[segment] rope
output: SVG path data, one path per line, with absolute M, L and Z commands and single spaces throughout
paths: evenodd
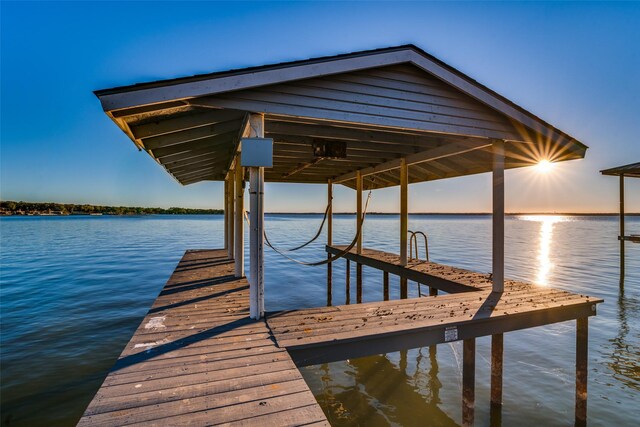
M 324 214 L 323 219 L 317 232 L 312 239 L 301 245 L 287 250 L 281 249 L 276 252 L 291 252 L 296 251 L 305 247 L 313 242 L 319 238 L 321 234 L 327 219 L 330 210 L 332 205 L 332 201 L 331 199 L 325 210 Z M 265 241 L 269 242 L 268 241 L 266 229 L 264 231 Z M 269 243 L 268 246 L 275 250 Z
M 355 236 L 352 242 L 343 250 L 337 254 L 331 256 L 324 260 L 316 262 L 306 262 L 295 259 L 283 252 L 274 247 L 269 241 L 265 232 L 264 235 L 266 245 L 282 256 L 292 261 L 302 265 L 311 266 L 318 266 L 327 264 L 336 260 L 342 257 L 350 251 L 357 243 L 362 231 L 362 229 L 366 215 L 368 206 L 371 196 L 371 189 L 368 194 L 367 198 L 360 223 Z

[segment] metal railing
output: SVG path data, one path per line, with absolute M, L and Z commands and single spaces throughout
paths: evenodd
M 413 259 L 419 260 L 418 251 L 418 240 L 417 236 L 420 235 L 424 238 L 425 254 L 425 260 L 429 262 L 428 241 L 427 235 L 423 232 L 419 231 L 415 231 L 407 230 L 410 235 L 409 242 L 409 260 L 415 260 Z M 414 256 L 414 248 L 415 250 L 415 259 Z

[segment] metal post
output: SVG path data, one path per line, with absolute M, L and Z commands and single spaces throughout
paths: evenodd
M 264 167 L 249 167 L 250 179 L 250 317 L 254 319 L 261 319 L 264 315 Z M 249 120 L 249 138 L 264 138 L 264 116 L 261 114 L 251 114 Z
M 624 284 L 625 272 L 625 242 L 624 238 L 625 234 L 625 219 L 624 196 L 624 174 L 621 174 L 619 180 L 620 178 L 620 237 L 619 235 L 620 243 L 620 284 L 621 288 Z
M 577 318 L 576 343 L 576 391 L 575 414 L 575 426 L 586 426 L 587 422 L 587 391 L 588 357 L 588 317 Z
M 492 217 L 493 239 L 493 255 L 492 276 L 493 286 L 492 290 L 495 292 L 503 292 L 504 288 L 504 195 L 504 141 L 493 141 L 493 212 Z
M 472 426 L 474 422 L 475 390 L 475 338 L 463 340 L 463 386 L 462 413 L 462 426 Z
M 234 214 L 235 218 L 234 231 L 235 236 L 234 243 L 235 277 L 244 277 L 244 225 L 243 221 L 244 203 L 244 174 L 243 169 L 240 165 L 240 156 L 236 157 L 235 176 L 235 210 Z
M 332 247 L 332 184 L 332 180 L 328 179 L 327 194 L 328 211 L 327 215 L 327 245 Z M 327 265 L 327 306 L 332 306 L 332 264 L 330 261 Z M 327 255 L 329 259 L 333 256 L 329 253 Z
M 360 171 L 356 171 L 356 175 L 357 185 L 356 183 L 357 197 L 357 221 L 356 225 L 359 232 L 357 243 L 357 253 L 361 255 L 362 251 L 363 234 L 362 225 L 362 211 L 363 213 L 362 205 L 362 201 L 363 179 Z M 362 264 L 357 263 L 356 267 L 357 304 L 362 302 Z
M 407 266 L 407 249 L 408 221 L 408 167 L 406 161 L 406 159 L 402 158 L 400 168 L 400 262 L 402 266 Z M 404 299 L 408 297 L 408 282 L 406 278 L 400 275 L 400 298 Z

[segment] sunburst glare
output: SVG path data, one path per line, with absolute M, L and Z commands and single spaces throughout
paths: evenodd
M 539 161 L 535 167 L 536 171 L 540 173 L 545 174 L 550 172 L 553 168 L 554 164 L 548 160 L 544 159 L 544 160 Z

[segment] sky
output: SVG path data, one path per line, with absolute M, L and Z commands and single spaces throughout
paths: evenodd
M 411 43 L 423 49 L 590 146 L 585 159 L 556 164 L 550 173 L 542 174 L 530 168 L 505 172 L 507 212 L 615 212 L 618 208 L 618 179 L 599 175 L 601 169 L 640 161 L 640 3 L 482 2 L 256 2 L 134 2 L 0 2 L 0 79 L 0 196 L 2 200 L 47 201 L 109 205 L 222 208 L 222 183 L 206 182 L 182 187 L 144 152 L 138 152 L 131 141 L 105 115 L 92 91 L 128 84 Z M 409 212 L 489 212 L 491 208 L 491 175 L 486 174 L 409 185 Z M 266 184 L 265 207 L 267 212 L 322 212 L 326 203 L 326 185 Z M 371 201 L 370 212 L 398 212 L 399 189 L 374 190 Z M 355 191 L 337 185 L 333 211 L 354 211 Z M 640 212 L 640 179 L 626 179 L 627 211 Z

